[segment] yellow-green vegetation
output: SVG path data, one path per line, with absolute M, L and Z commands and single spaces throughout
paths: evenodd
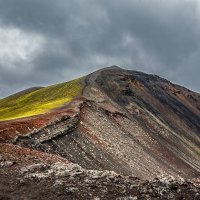
M 78 79 L 67 82 L 54 85 L 47 87 L 42 88 L 31 92 L 19 95 L 15 95 L 2 99 L 0 99 L 0 121 L 1 121 L 20 118 L 27 117 L 35 115 L 42 114 L 49 111 L 49 110 L 60 106 L 70 101 L 75 97 L 81 95 L 83 87 L 84 87 L 84 77 Z

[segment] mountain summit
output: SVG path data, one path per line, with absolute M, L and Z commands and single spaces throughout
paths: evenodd
M 65 167 L 67 171 L 69 164 L 78 166 L 81 174 L 84 167 L 84 178 L 88 178 L 90 173 L 97 173 L 101 181 L 100 172 L 105 172 L 114 179 L 118 175 L 110 175 L 111 171 L 126 177 L 138 177 L 138 179 L 149 180 L 160 177 L 173 177 L 173 180 L 198 179 L 200 175 L 200 94 L 191 91 L 158 76 L 141 72 L 121 69 L 115 65 L 98 71 L 76 80 L 43 88 L 37 88 L 24 91 L 0 100 L 0 154 L 4 164 L 12 162 L 10 166 L 0 171 L 2 179 L 0 185 L 6 182 L 6 174 L 15 175 L 19 169 L 25 173 L 24 181 L 32 177 L 31 181 L 40 176 L 38 185 L 45 187 L 44 179 L 48 179 L 53 170 L 62 171 Z M 136 186 L 136 189 L 128 190 L 120 196 L 130 195 L 143 195 Z M 76 185 L 75 189 L 69 193 L 71 199 L 76 199 L 74 195 L 79 194 L 80 187 Z M 183 194 L 173 193 L 177 198 L 182 195 L 196 195 L 197 192 L 190 193 L 188 188 Z M 116 196 L 112 196 L 109 192 L 105 194 L 104 199 L 109 198 L 119 197 L 118 190 L 115 184 Z M 156 193 L 158 199 L 168 199 L 168 196 L 163 196 Z M 86 189 L 91 192 L 96 190 L 97 185 L 92 189 Z M 23 173 L 15 176 L 22 178 Z M 57 162 L 65 164 L 57 166 Z M 24 185 L 25 189 L 32 187 Z M 105 185 L 106 190 L 111 187 Z M 152 195 L 156 192 L 152 189 L 153 193 L 148 195 Z M 182 184 L 177 183 L 177 188 Z M 171 189 L 166 194 L 171 194 Z M 88 199 L 83 194 L 82 198 Z M 50 162 L 48 170 L 46 166 Z M 124 178 L 123 183 L 127 187 Z M 39 170 L 40 174 L 33 169 Z M 63 176 L 61 181 L 65 182 Z M 43 172 L 43 168 L 48 171 Z M 13 179 L 13 183 L 17 180 Z

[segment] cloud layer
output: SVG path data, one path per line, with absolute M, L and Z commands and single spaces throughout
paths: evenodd
M 196 91 L 200 92 L 199 86 L 200 82 L 199 76 L 200 72 L 200 42 L 199 38 L 200 32 L 200 4 L 198 0 L 171 0 L 167 1 L 161 0 L 103 0 L 99 1 L 95 0 L 27 0 L 0 0 L 0 98 L 14 92 L 31 86 L 46 85 L 58 82 L 66 81 L 85 74 L 100 68 L 111 65 L 119 65 L 125 68 L 139 70 L 160 75 Z

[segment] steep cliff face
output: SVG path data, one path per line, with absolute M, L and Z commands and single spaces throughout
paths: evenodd
M 175 177 L 194 178 L 200 176 L 200 95 L 157 76 L 135 71 L 124 70 L 117 67 L 111 67 L 100 70 L 89 75 L 85 79 L 85 86 L 82 92 L 82 96 L 75 99 L 64 106 L 53 110 L 45 114 L 12 121 L 5 121 L 0 123 L 1 141 L 6 141 L 18 145 L 35 149 L 49 153 L 58 154 L 72 162 L 76 163 L 87 169 L 106 170 L 112 170 L 120 174 L 136 176 L 146 179 L 158 176 L 167 176 L 171 175 Z

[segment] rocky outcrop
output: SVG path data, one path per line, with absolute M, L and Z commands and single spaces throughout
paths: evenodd
M 13 143 L 22 146 L 27 146 L 27 145 L 32 148 L 38 147 L 42 145 L 41 144 L 49 141 L 54 140 L 59 137 L 66 135 L 74 131 L 79 121 L 79 115 L 77 114 L 73 116 L 65 115 L 63 115 L 60 119 L 56 119 L 56 120 L 42 127 L 31 132 L 26 135 L 20 135 L 16 137 Z
M 58 156 L 42 153 L 42 152 L 7 144 L 0 144 L 0 150 L 2 154 L 0 156 L 0 199 L 16 199 L 20 200 L 25 199 L 42 199 L 46 200 L 57 199 L 61 200 L 68 199 L 89 199 L 93 200 L 98 199 L 102 200 L 109 199 L 132 199 L 136 200 L 141 199 L 145 200 L 150 199 L 200 199 L 200 189 L 198 180 L 192 180 L 176 179 L 172 177 L 156 177 L 151 180 L 144 180 L 131 176 L 124 176 L 112 171 L 87 170 L 76 164 L 70 162 Z

